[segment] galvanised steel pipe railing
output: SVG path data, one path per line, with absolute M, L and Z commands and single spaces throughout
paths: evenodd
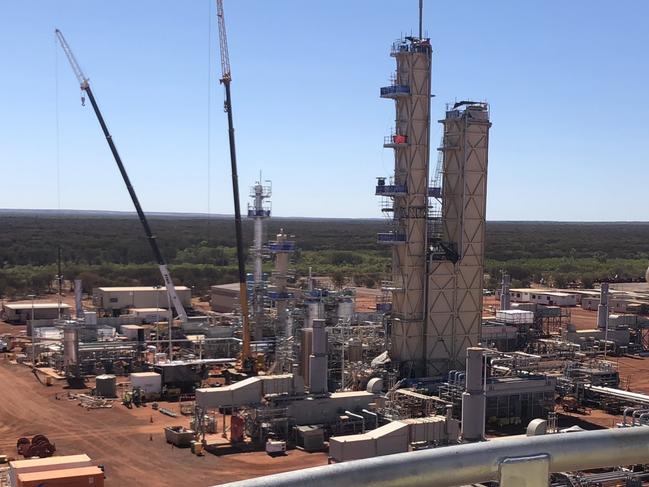
M 227 487 L 345 487 L 354 486 L 377 487 L 452 487 L 489 481 L 501 480 L 501 487 L 528 487 L 548 484 L 548 473 L 584 470 L 625 465 L 649 463 L 649 426 L 605 430 L 555 434 L 469 444 L 397 454 L 306 469 L 227 484 Z M 512 475 L 512 470 L 519 470 Z

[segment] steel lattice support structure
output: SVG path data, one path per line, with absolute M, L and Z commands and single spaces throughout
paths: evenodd
M 400 363 L 404 373 L 421 373 L 423 352 L 424 290 L 426 275 L 426 255 L 430 126 L 431 73 L 432 50 L 428 39 L 409 38 L 394 44 L 391 55 L 396 58 L 397 70 L 392 85 L 381 89 L 381 97 L 395 99 L 396 116 L 394 132 L 383 145 L 394 149 L 395 161 L 394 184 L 377 188 L 377 194 L 392 198 L 393 230 L 378 241 L 393 244 L 392 270 L 393 276 L 391 358 Z
M 488 105 L 484 103 L 461 102 L 448 111 L 445 119 L 441 121 L 444 127 L 443 145 L 440 149 L 443 153 L 442 216 L 443 233 L 441 246 L 445 252 L 431 253 L 428 272 L 427 320 L 425 329 L 424 342 L 428 375 L 444 374 L 451 369 L 462 369 L 467 348 L 478 345 L 480 336 L 483 283 L 489 129 L 490 125 Z

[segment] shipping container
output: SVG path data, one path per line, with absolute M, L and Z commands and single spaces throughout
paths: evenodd
M 18 474 L 18 487 L 41 487 L 45 486 L 50 487 L 104 487 L 104 474 L 102 470 L 94 465 L 90 467 L 80 467 L 68 469 L 43 471 Z
M 10 487 L 18 487 L 18 474 L 35 472 L 40 471 L 57 470 L 81 467 L 91 466 L 91 458 L 84 454 L 77 455 L 57 456 L 47 458 L 43 458 L 20 460 L 11 461 L 9 464 L 9 469 Z

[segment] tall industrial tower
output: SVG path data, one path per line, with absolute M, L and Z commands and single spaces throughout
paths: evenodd
M 274 241 L 269 243 L 269 249 L 275 256 L 275 270 L 273 273 L 273 282 L 275 289 L 268 292 L 268 297 L 275 303 L 277 320 L 277 334 L 281 336 L 292 337 L 292 330 L 290 324 L 288 309 L 288 301 L 294 296 L 287 291 L 289 272 L 290 255 L 295 251 L 295 242 L 288 239 L 288 235 L 281 228 Z
M 396 69 L 390 86 L 381 88 L 380 96 L 395 100 L 396 114 L 394 131 L 384 140 L 384 147 L 394 149 L 395 167 L 394 175 L 387 185 L 384 178 L 379 178 L 375 193 L 388 199 L 388 203 L 383 205 L 383 211 L 392 213 L 392 231 L 378 235 L 378 242 L 392 245 L 392 305 L 391 358 L 400 363 L 404 374 L 423 375 L 425 304 L 426 256 L 429 184 L 428 179 L 429 169 L 431 74 L 432 51 L 429 40 L 412 37 L 408 37 L 393 44 L 391 54 L 396 60 Z
M 254 264 L 253 279 L 253 307 L 252 305 L 254 323 L 252 331 L 252 336 L 253 340 L 260 340 L 263 338 L 264 314 L 264 306 L 265 284 L 263 280 L 262 266 L 263 260 L 263 221 L 271 216 L 271 212 L 269 200 L 272 193 L 271 186 L 262 184 L 261 179 L 251 188 L 250 196 L 253 200 L 253 203 L 248 205 L 248 217 L 254 219 L 254 238 L 252 250 L 252 256 Z
M 466 348 L 478 345 L 480 333 L 482 304 L 487 162 L 489 119 L 488 105 L 462 101 L 446 113 L 441 154 L 442 188 L 437 181 L 429 185 L 431 71 L 432 51 L 429 39 L 420 37 L 408 37 L 393 44 L 391 54 L 396 60 L 397 68 L 390 86 L 380 88 L 381 97 L 395 100 L 396 116 L 394 132 L 384 140 L 384 147 L 394 149 L 395 170 L 391 179 L 379 178 L 375 193 L 384 199 L 382 211 L 390 214 L 391 231 L 378 234 L 378 242 L 392 245 L 392 282 L 387 288 L 392 292 L 391 359 L 399 365 L 403 376 L 440 375 L 453 368 L 463 369 Z M 442 207 L 441 216 L 436 209 L 440 198 Z
M 427 298 L 427 316 L 424 340 L 427 375 L 443 374 L 452 369 L 463 369 L 467 348 L 478 346 L 480 338 L 483 291 L 489 130 L 491 126 L 487 103 L 466 102 L 457 103 L 447 111 L 445 119 L 440 121 L 443 125 L 443 140 L 440 149 L 443 155 L 442 206 L 442 235 L 429 243 L 428 285 Z

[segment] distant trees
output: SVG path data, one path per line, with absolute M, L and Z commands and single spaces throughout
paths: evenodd
M 82 278 L 86 293 L 98 285 L 160 284 L 160 275 L 139 223 L 135 217 L 116 217 L 3 215 L 0 236 L 0 294 L 7 296 L 47 291 L 56 273 L 57 247 L 62 246 L 63 272 L 66 279 Z M 646 244 L 649 239 L 649 223 L 619 223 L 601 224 L 488 222 L 485 272 L 488 276 L 485 287 L 499 286 L 501 269 L 510 273 L 513 287 L 539 283 L 553 285 L 577 283 L 588 288 L 600 280 L 626 280 L 642 278 L 649 262 L 649 254 Z M 310 266 L 316 275 L 337 275 L 336 285 L 345 286 L 345 278 L 359 286 L 375 287 L 391 275 L 391 249 L 376 244 L 375 234 L 385 227 L 381 220 L 272 220 L 268 223 L 267 234 L 273 236 L 282 227 L 295 236 L 298 250 L 292 254 L 292 266 L 298 278 L 306 275 Z M 236 252 L 234 246 L 234 224 L 229 218 L 173 218 L 152 216 L 151 225 L 176 281 L 195 288 L 197 292 L 206 292 L 210 285 L 236 281 Z M 244 224 L 244 237 L 247 243 L 252 241 L 252 224 L 247 220 Z M 265 262 L 264 271 L 271 271 L 272 262 Z
M 333 284 L 336 289 L 341 289 L 344 285 L 346 281 L 345 276 L 342 271 L 334 271 L 330 276 Z

